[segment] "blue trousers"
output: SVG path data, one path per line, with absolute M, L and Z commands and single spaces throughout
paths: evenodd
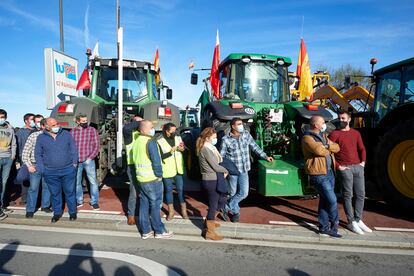
M 157 234 L 161 234 L 166 231 L 165 227 L 161 219 L 160 213 L 161 209 L 160 206 L 162 202 L 163 186 L 162 181 L 152 181 L 154 182 L 141 183 L 140 197 L 139 220 L 139 226 L 142 234 L 147 234 L 152 230 Z
M 49 189 L 44 179 L 44 178 L 40 172 L 37 171 L 33 173 L 30 173 L 30 185 L 27 196 L 26 212 L 34 212 L 36 208 L 36 206 L 38 195 L 40 183 L 42 183 L 41 207 L 42 208 L 49 208 L 50 206 L 50 201 L 51 197 Z
M 95 162 L 94 160 L 90 160 L 78 164 L 77 174 L 76 187 L 76 193 L 77 203 L 82 205 L 84 200 L 83 195 L 82 181 L 83 179 L 83 170 L 85 170 L 88 179 L 90 184 L 90 205 L 97 204 L 99 203 L 99 184 L 97 180 Z
M 140 190 L 140 186 L 137 180 L 136 175 L 136 169 L 134 164 L 129 164 L 127 168 L 127 173 L 130 183 L 129 187 L 128 208 L 128 216 L 138 216 L 138 211 L 136 207 L 137 203 L 137 194 L 138 196 Z
M 71 166 L 66 168 L 60 169 L 55 169 L 51 170 L 46 168 L 44 172 L 44 178 L 48 186 L 52 196 L 52 205 L 54 214 L 59 216 L 63 214 L 62 189 L 65 196 L 65 199 L 69 210 L 69 214 L 76 214 L 77 210 L 76 201 L 76 194 L 75 187 L 76 175 L 77 171 L 75 167 Z
M 183 175 L 177 174 L 177 175 L 171 178 L 163 178 L 163 182 L 164 186 L 166 203 L 169 204 L 173 204 L 173 188 L 174 182 L 175 182 L 177 194 L 178 194 L 178 198 L 180 203 L 184 203 L 185 202 L 183 188 L 184 185 L 183 180 Z
M 10 172 L 13 162 L 14 161 L 10 158 L 0 158 L 0 179 L 1 183 L 0 188 L 0 207 L 4 206 L 3 205 L 3 201 L 6 187 L 7 181 L 9 177 Z
M 318 209 L 318 215 L 319 227 L 320 231 L 332 231 L 336 232 L 338 228 L 339 222 L 339 218 L 337 204 L 337 199 L 334 190 L 335 183 L 335 179 L 332 170 L 328 170 L 328 173 L 325 175 L 314 175 L 310 176 L 310 180 L 311 184 L 315 186 L 320 196 L 319 204 Z

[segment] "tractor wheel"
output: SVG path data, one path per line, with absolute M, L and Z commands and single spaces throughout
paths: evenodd
M 394 205 L 407 210 L 414 208 L 414 120 L 409 120 L 400 123 L 386 132 L 381 138 L 375 151 L 375 155 L 374 166 L 377 182 L 382 188 L 385 199 Z

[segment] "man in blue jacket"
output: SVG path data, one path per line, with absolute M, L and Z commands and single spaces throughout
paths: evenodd
M 63 212 L 62 205 L 62 190 L 63 190 L 69 211 L 70 219 L 72 221 L 77 219 L 77 209 L 76 202 L 75 183 L 78 159 L 78 152 L 72 135 L 68 132 L 62 129 L 54 118 L 48 118 L 46 121 L 46 131 L 38 137 L 35 149 L 35 157 L 37 168 L 44 176 L 46 182 L 52 195 L 52 205 L 54 213 L 51 222 L 55 224 L 61 217 Z

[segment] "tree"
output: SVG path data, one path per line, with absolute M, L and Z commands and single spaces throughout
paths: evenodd
M 364 69 L 355 67 L 350 64 L 345 64 L 338 68 L 333 69 L 325 65 L 319 65 L 317 71 L 327 71 L 330 75 L 330 85 L 334 86 L 336 89 L 341 90 L 346 87 L 345 81 L 348 76 L 350 84 L 357 82 L 359 86 L 360 85 L 368 89 L 371 83 L 369 77 L 360 77 L 363 76 L 368 76 L 368 73 Z

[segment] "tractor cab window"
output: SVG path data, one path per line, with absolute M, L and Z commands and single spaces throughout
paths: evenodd
M 399 103 L 401 82 L 401 70 L 397 70 L 385 74 L 379 77 L 378 92 L 377 97 L 378 101 L 376 104 L 375 109 L 379 115 L 379 119 L 382 119 L 385 115 L 396 107 L 397 107 Z
M 413 102 L 414 102 L 414 65 L 411 65 L 407 67 L 405 72 L 404 95 L 404 103 Z
M 146 74 L 143 69 L 139 68 L 124 68 L 123 73 L 123 98 L 124 102 L 137 102 L 147 95 L 147 79 Z M 117 68 L 108 68 L 102 68 L 100 75 L 100 82 L 98 83 L 97 96 L 98 96 L 108 101 L 118 101 L 118 72 Z
M 277 65 L 277 66 L 269 62 L 251 62 L 245 63 L 241 62 L 234 64 L 231 68 L 231 72 L 230 83 L 227 87 L 228 89 L 225 96 L 227 98 L 239 99 L 252 102 L 282 102 L 287 101 L 289 96 L 287 82 L 287 72 L 286 67 Z

